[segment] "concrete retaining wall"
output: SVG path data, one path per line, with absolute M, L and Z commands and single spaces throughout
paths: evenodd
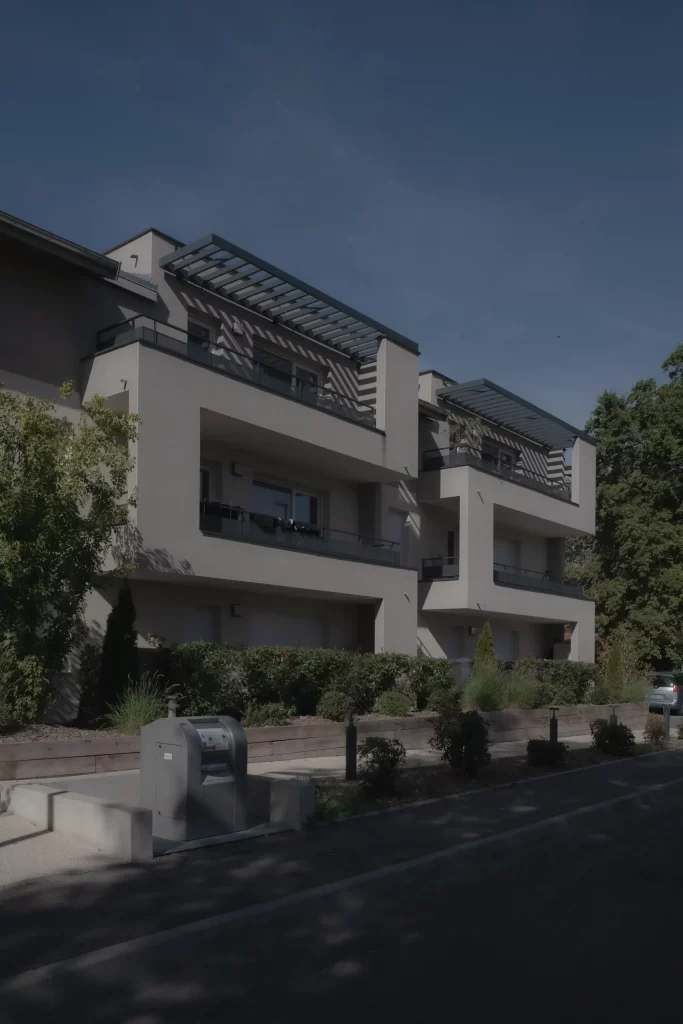
M 92 739 L 52 742 L 0 743 L 0 780 L 25 780 L 139 768 L 139 737 L 105 736 L 94 735 Z M 278 727 L 248 728 L 249 762 L 283 761 L 303 758 L 342 755 L 345 749 L 345 734 L 343 724 L 322 722 Z M 400 739 L 406 748 L 414 750 L 427 749 L 432 733 L 432 715 L 420 715 L 407 718 L 366 719 L 358 722 L 359 741 L 371 734 Z M 518 741 L 548 735 L 548 710 L 534 711 L 510 710 L 486 714 L 492 742 Z M 611 706 L 567 706 L 557 712 L 560 739 L 588 734 L 590 721 L 598 717 L 609 717 Z M 647 711 L 643 703 L 617 705 L 618 719 L 635 730 L 643 728 Z

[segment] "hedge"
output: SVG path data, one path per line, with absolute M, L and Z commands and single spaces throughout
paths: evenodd
M 330 689 L 352 694 L 358 714 L 369 712 L 380 693 L 394 688 L 399 681 L 410 692 L 415 708 L 424 709 L 433 690 L 446 687 L 452 684 L 451 667 L 448 659 L 433 659 L 392 653 L 364 654 L 341 650 L 294 647 L 261 646 L 241 648 L 195 641 L 179 645 L 171 651 L 171 676 L 181 695 L 181 712 L 188 715 L 231 714 L 241 719 L 248 705 L 272 703 L 294 708 L 298 715 L 314 714 L 322 694 Z

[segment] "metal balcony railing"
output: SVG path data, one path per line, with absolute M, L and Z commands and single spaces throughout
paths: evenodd
M 395 542 L 301 522 L 295 520 L 247 510 L 237 506 L 203 499 L 200 503 L 200 527 L 202 531 L 237 540 L 281 548 L 283 547 L 317 554 L 394 566 L 401 566 L 401 546 Z
M 96 354 L 136 342 L 138 342 L 187 358 L 206 367 L 278 393 L 294 400 L 363 426 L 375 427 L 375 412 L 371 407 L 323 386 L 299 379 L 293 375 L 261 362 L 225 344 L 198 338 L 183 329 L 159 322 L 145 316 L 138 316 L 98 331 L 96 343 Z
M 480 450 L 469 446 L 461 445 L 456 448 L 442 448 L 427 450 L 422 455 L 422 471 L 469 466 L 506 479 L 518 484 L 566 501 L 571 501 L 571 489 L 566 483 L 549 479 L 543 475 L 486 454 Z
M 583 589 L 580 585 L 551 577 L 549 573 L 540 571 L 511 566 L 500 563 L 493 562 L 493 579 L 496 584 L 531 589 L 571 597 L 583 597 Z
M 447 579 L 454 580 L 459 579 L 459 563 L 457 558 L 446 556 L 438 556 L 436 557 L 426 558 L 422 560 L 422 580 L 428 580 Z

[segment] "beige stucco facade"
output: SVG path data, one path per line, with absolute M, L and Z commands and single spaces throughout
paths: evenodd
M 59 414 L 77 418 L 82 402 L 99 393 L 117 410 L 141 417 L 129 487 L 137 498 L 125 547 L 113 550 L 107 567 L 133 559 L 137 566 L 131 577 L 141 646 L 206 638 L 232 643 L 293 643 L 471 659 L 480 625 L 490 618 L 504 653 L 593 659 L 594 606 L 582 598 L 496 582 L 492 569 L 498 551 L 511 550 L 522 568 L 562 578 L 565 538 L 593 532 L 595 519 L 595 458 L 592 443 L 577 437 L 571 460 L 571 500 L 563 500 L 467 465 L 421 471 L 425 450 L 448 443 L 447 409 L 438 394 L 442 377 L 418 374 L 418 351 L 388 335 L 377 336 L 374 348 L 334 346 L 335 330 L 301 333 L 294 319 L 282 322 L 167 268 L 180 243 L 152 230 L 108 253 L 110 267 L 73 261 L 0 236 L 0 256 L 6 269 L 0 299 L 10 331 L 0 347 L 0 378 L 9 387 L 55 400 L 62 380 L 73 379 L 77 391 L 66 405 L 57 401 Z M 492 423 L 487 428 L 495 443 L 517 446 L 525 471 L 537 477 L 552 473 L 549 453 L 541 443 L 513 437 L 505 425 Z M 86 619 L 93 635 L 101 635 L 117 588 L 104 579 L 87 600 Z M 436 579 L 425 573 L 425 563 L 445 557 L 456 544 L 459 573 Z M 261 374 L 264 359 L 286 369 L 284 388 Z M 281 494 L 283 511 L 276 518 L 263 503 Z M 297 524 L 299 498 L 308 503 L 309 519 Z M 341 306 L 336 323 L 346 323 L 348 310 Z

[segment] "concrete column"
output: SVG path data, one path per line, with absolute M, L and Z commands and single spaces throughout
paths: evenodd
M 577 437 L 572 450 L 572 471 L 571 498 L 574 503 L 579 504 L 586 517 L 584 528 L 587 532 L 594 532 L 595 526 L 596 457 L 596 445 Z
M 595 662 L 595 607 L 592 602 L 586 601 L 579 620 L 573 624 L 570 646 L 569 660 Z
M 468 483 L 460 498 L 460 510 L 459 525 L 460 535 L 459 564 L 460 578 L 466 585 L 468 607 L 475 608 L 480 604 L 484 610 L 486 606 L 486 592 L 491 590 L 492 582 L 494 544 L 493 503 L 482 495 L 473 482 L 475 478 L 473 471 L 467 469 Z
M 416 477 L 418 472 L 418 417 L 412 413 L 416 405 L 419 385 L 418 376 L 418 355 L 384 338 L 379 343 L 377 359 L 376 427 L 386 433 L 385 450 L 385 465 L 399 473 Z
M 378 604 L 375 616 L 375 652 L 393 652 L 415 655 L 417 650 L 417 587 L 416 579 L 404 587 L 392 588 Z

